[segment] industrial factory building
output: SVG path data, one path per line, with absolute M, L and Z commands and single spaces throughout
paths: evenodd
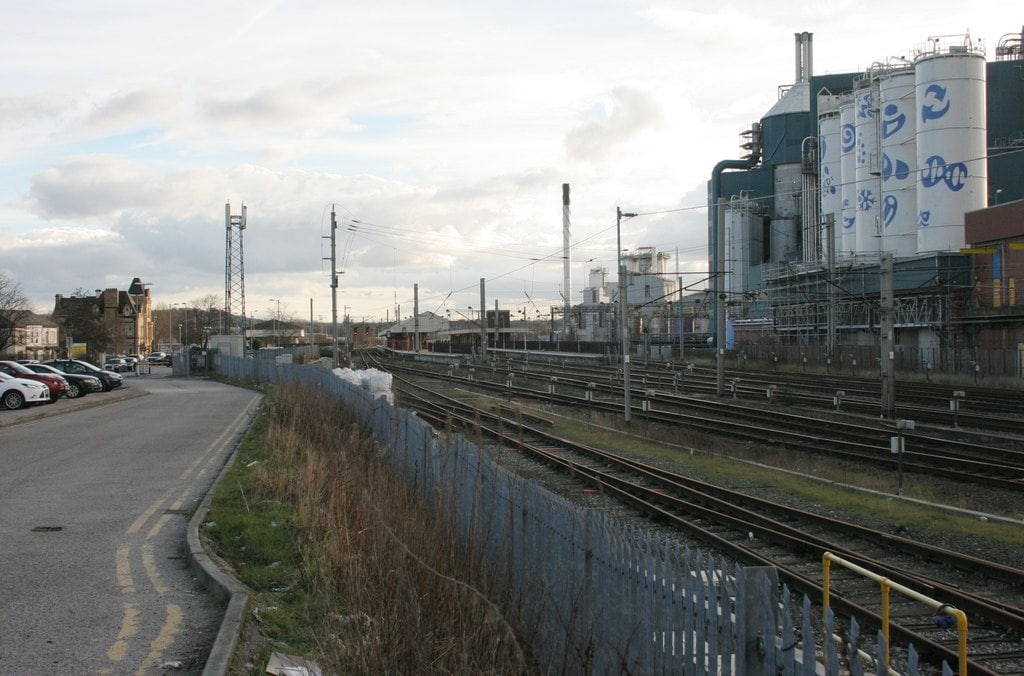
M 717 312 L 723 312 L 740 348 L 747 350 L 769 349 L 835 359 L 879 348 L 883 312 L 890 311 L 894 324 L 892 348 L 898 368 L 959 370 L 969 365 L 1020 376 L 1024 351 L 1024 293 L 1016 289 L 1024 269 L 1024 33 L 1002 36 L 988 61 L 986 46 L 968 35 L 928 38 L 904 56 L 860 55 L 877 61 L 865 72 L 815 76 L 811 34 L 796 34 L 796 78 L 791 86 L 781 89 L 778 103 L 740 137 L 747 156 L 716 165 L 709 187 L 709 263 L 716 277 Z M 893 296 L 889 307 L 880 298 L 890 282 Z

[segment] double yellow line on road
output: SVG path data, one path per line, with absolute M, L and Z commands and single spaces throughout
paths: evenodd
M 124 540 L 116 550 L 114 568 L 117 584 L 125 598 L 119 632 L 107 651 L 110 667 L 99 673 L 125 673 L 131 646 L 134 642 L 146 639 L 139 637 L 142 630 L 140 603 L 146 603 L 140 597 L 138 582 L 132 570 L 132 561 L 137 558 L 144 571 L 144 583 L 161 599 L 168 595 L 169 589 L 158 570 L 152 542 L 172 517 L 181 515 L 184 505 L 195 496 L 195 485 L 215 469 L 222 456 L 219 452 L 234 434 L 242 420 L 251 414 L 247 407 L 196 459 L 177 479 L 177 485 L 147 507 L 126 530 Z M 164 620 L 160 629 L 150 640 L 148 653 L 135 670 L 135 674 L 143 674 L 151 671 L 172 647 L 184 621 L 184 614 L 180 606 L 168 600 L 163 600 Z

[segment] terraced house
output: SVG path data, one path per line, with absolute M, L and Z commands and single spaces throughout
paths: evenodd
M 48 317 L 29 312 L 25 312 L 14 319 L 10 344 L 0 350 L 0 357 L 7 359 L 33 359 L 42 360 L 56 357 L 59 349 L 58 330 L 57 324 Z M 3 317 L 0 321 L 5 321 Z

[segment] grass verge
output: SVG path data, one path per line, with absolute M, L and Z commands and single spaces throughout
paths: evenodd
M 649 437 L 624 435 L 608 426 L 591 425 L 586 421 L 565 417 L 556 422 L 557 433 L 604 448 L 677 465 L 677 469 L 719 484 L 798 498 L 803 503 L 816 506 L 824 513 L 858 515 L 861 519 L 882 528 L 913 529 L 967 538 L 986 539 L 1005 547 L 1024 548 L 1024 534 L 1018 526 L 996 521 L 983 521 L 971 515 L 959 514 L 915 503 L 894 500 L 884 493 L 894 493 L 896 488 L 891 472 L 874 472 L 863 467 L 796 450 L 736 443 L 702 437 L 688 438 L 685 432 L 677 428 L 666 430 L 655 427 Z M 1001 501 L 1014 506 L 1007 511 L 991 503 L 995 491 L 944 481 L 941 485 L 932 477 L 912 475 L 907 477 L 904 495 L 911 497 L 983 512 L 988 511 L 1018 519 L 1023 516 L 1013 495 Z M 866 488 L 878 493 L 868 493 L 842 489 L 831 482 Z M 688 453 L 686 447 L 708 449 Z M 822 481 L 808 480 L 807 476 L 813 476 Z
M 445 525 L 436 521 L 391 475 L 380 453 L 336 400 L 291 386 L 270 387 L 260 415 L 238 452 L 235 465 L 219 485 L 202 531 L 212 550 L 228 564 L 250 593 L 250 610 L 231 674 L 262 674 L 271 651 L 303 656 L 318 662 L 326 673 L 528 673 L 528 658 L 498 609 L 479 592 L 462 562 Z

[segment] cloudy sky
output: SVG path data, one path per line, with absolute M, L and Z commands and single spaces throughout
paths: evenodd
M 375 0 L 220 1 L 159 3 L 95 0 L 77 2 L 0 0 L 0 271 L 17 281 L 37 312 L 51 312 L 54 294 L 127 286 L 134 276 L 149 284 L 158 307 L 225 293 L 225 203 L 247 206 L 248 226 L 244 234 L 246 310 L 258 319 L 281 315 L 301 319 L 330 319 L 330 211 L 338 212 L 339 311 L 368 321 L 412 314 L 413 285 L 419 286 L 420 311 L 463 312 L 479 305 L 479 279 L 487 279 L 488 305 L 546 311 L 562 294 L 562 183 L 572 187 L 572 297 L 578 303 L 589 267 L 605 266 L 615 280 L 615 207 L 643 214 L 623 223 L 623 249 L 647 246 L 675 254 L 688 283 L 702 289 L 706 265 L 705 183 L 715 162 L 739 156 L 739 133 L 764 114 L 794 77 L 794 32 L 813 32 L 815 73 L 860 71 L 891 56 L 906 55 L 930 36 L 967 33 L 985 42 L 990 59 L 1000 36 L 1021 30 L 1024 13 L 1010 14 L 1011 3 L 833 1 L 789 12 L 778 3 L 621 0 Z

